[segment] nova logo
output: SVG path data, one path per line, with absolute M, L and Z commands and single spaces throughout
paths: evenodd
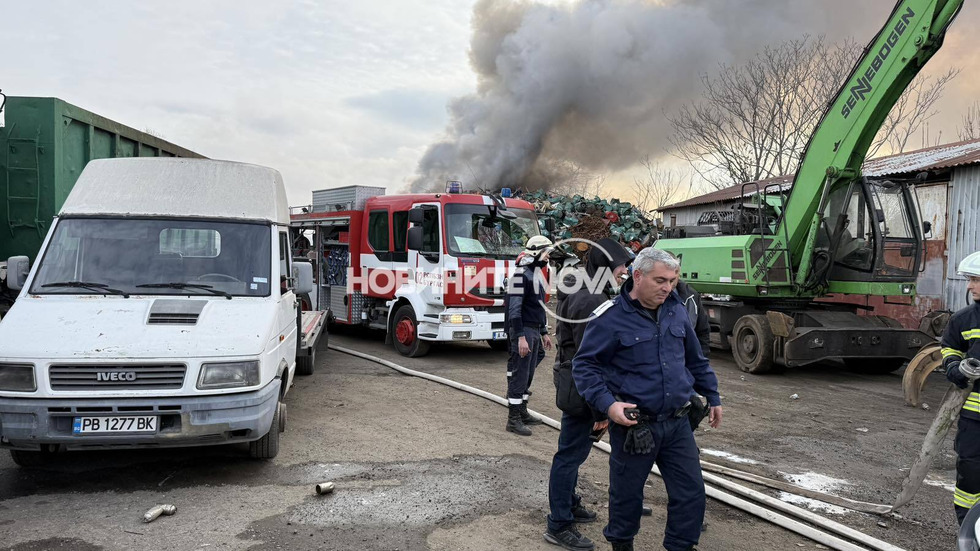
M 111 372 L 97 372 L 97 381 L 101 382 L 104 381 L 134 381 L 138 378 L 136 372 L 118 372 L 115 371 Z

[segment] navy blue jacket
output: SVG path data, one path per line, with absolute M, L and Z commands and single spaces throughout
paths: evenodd
M 518 337 L 524 334 L 524 326 L 536 326 L 538 333 L 546 333 L 547 322 L 545 309 L 543 305 L 546 294 L 545 283 L 541 281 L 535 284 L 534 279 L 537 264 L 517 268 L 508 289 L 506 300 L 507 314 L 507 329 L 510 336 Z
M 682 408 L 697 393 L 706 397 L 710 406 L 721 406 L 716 376 L 704 356 L 687 311 L 676 292 L 672 292 L 656 312 L 658 319 L 654 319 L 653 314 L 628 295 L 633 286 L 630 279 L 608 308 L 588 323 L 582 343 L 573 361 L 573 376 L 578 391 L 595 410 L 605 413 L 615 400 L 635 403 L 646 414 L 670 413 Z
M 948 378 L 953 381 L 950 375 L 951 371 L 959 369 L 959 364 L 964 358 L 969 357 L 980 359 L 980 303 L 975 303 L 958 311 L 951 317 L 941 341 L 944 368 Z M 972 391 L 961 411 L 961 416 L 980 421 L 980 379 L 974 383 Z

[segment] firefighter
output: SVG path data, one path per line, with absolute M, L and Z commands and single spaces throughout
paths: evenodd
M 961 410 L 954 447 L 957 454 L 957 477 L 954 495 L 954 506 L 958 521 L 961 525 L 970 508 L 980 500 L 980 392 L 980 381 L 968 375 L 972 370 L 962 370 L 961 365 L 969 359 L 980 359 L 980 251 L 971 254 L 960 262 L 956 273 L 969 278 L 967 289 L 973 300 L 972 304 L 958 311 L 951 317 L 941 341 L 943 362 L 947 378 L 961 389 L 972 385 L 972 391 Z
M 509 412 L 506 430 L 524 436 L 533 434 L 526 424 L 540 424 L 539 420 L 533 418 L 527 411 L 527 402 L 530 394 L 529 390 L 536 366 L 544 359 L 544 350 L 551 348 L 552 342 L 547 332 L 547 321 L 544 303 L 546 294 L 546 282 L 543 269 L 547 266 L 552 241 L 541 235 L 529 238 L 525 245 L 525 249 L 517 259 L 518 266 L 507 288 L 507 327 L 510 344 L 510 358 L 507 365 L 508 399 Z

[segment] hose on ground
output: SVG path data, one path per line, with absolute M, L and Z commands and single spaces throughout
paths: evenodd
M 904 551 L 903 549 L 816 514 L 712 474 L 704 473 L 706 494 L 712 498 L 744 511 L 838 551 L 863 551 L 867 549 L 833 535 L 715 488 L 713 484 L 794 516 L 826 530 L 848 538 L 869 548 L 881 551 Z M 404 374 L 436 382 L 483 398 L 504 406 L 508 405 L 506 399 L 475 387 L 432 374 L 410 369 L 390 361 L 350 349 L 330 344 L 330 349 L 380 364 Z M 552 428 L 560 431 L 560 422 L 529 409 L 530 414 Z M 593 445 L 608 454 L 610 450 L 609 443 L 599 441 Z M 658 467 L 654 466 L 651 472 L 661 477 Z

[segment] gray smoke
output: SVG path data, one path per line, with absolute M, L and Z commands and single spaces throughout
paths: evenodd
M 500 0 L 479 0 L 474 8 L 470 60 L 479 82 L 475 93 L 452 100 L 448 107 L 450 119 L 445 139 L 430 146 L 419 163 L 417 176 L 410 187 L 416 191 L 440 189 L 448 179 L 462 179 L 468 188 L 545 187 L 563 174 L 556 167 L 574 166 L 585 170 L 612 171 L 628 168 L 646 155 L 663 155 L 670 129 L 663 114 L 698 96 L 700 74 L 713 71 L 721 64 L 735 64 L 756 54 L 763 45 L 809 34 L 826 34 L 832 39 L 862 30 L 862 43 L 883 23 L 893 3 L 888 0 L 865 2 L 842 0 L 587 0 L 558 5 Z

